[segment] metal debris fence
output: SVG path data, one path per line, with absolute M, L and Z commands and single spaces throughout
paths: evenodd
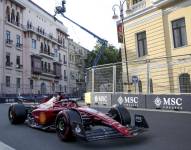
M 119 93 L 124 92 L 122 93 L 141 94 L 174 94 L 187 93 L 191 93 L 191 83 L 190 79 L 191 69 L 191 55 L 179 55 L 179 56 L 148 59 L 140 60 L 134 60 L 126 62 L 117 63 L 93 67 L 87 69 L 86 88 L 86 92 L 103 92 L 114 93 L 118 92 Z

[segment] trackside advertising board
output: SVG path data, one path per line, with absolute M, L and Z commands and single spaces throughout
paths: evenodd
M 127 106 L 125 107 L 141 108 L 146 108 L 146 104 L 145 95 L 131 94 L 113 94 L 112 97 L 112 105 L 118 104 L 123 105 Z
M 152 109 L 157 109 L 174 110 L 187 111 L 191 111 L 191 95 L 186 95 L 180 94 L 182 95 L 147 95 L 146 98 L 147 108 Z
M 92 100 L 91 104 L 94 106 L 111 107 L 111 95 L 113 94 L 107 93 L 93 93 L 92 96 Z

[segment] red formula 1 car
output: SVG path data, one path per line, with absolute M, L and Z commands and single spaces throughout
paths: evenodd
M 74 101 L 70 100 L 66 100 L 56 101 L 55 96 L 46 102 L 35 106 L 26 106 L 22 104 L 14 104 L 10 106 L 8 113 L 9 120 L 13 124 L 25 123 L 31 127 L 46 130 L 52 129 L 56 130 L 58 136 L 61 140 L 66 141 L 72 140 L 78 137 L 87 141 L 91 141 L 104 139 L 124 137 L 132 137 L 137 135 L 147 130 L 148 129 L 148 125 L 145 119 L 142 115 L 135 115 L 135 122 L 133 126 L 131 124 L 131 117 L 129 111 L 125 107 L 121 105 L 113 107 L 105 114 L 94 109 L 87 107 L 81 107 Z

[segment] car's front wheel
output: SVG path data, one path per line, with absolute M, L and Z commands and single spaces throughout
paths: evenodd
M 67 113 L 67 111 L 61 111 L 63 112 L 59 113 L 56 119 L 56 131 L 59 138 L 63 141 L 70 141 L 74 139 L 74 134 L 73 136 L 72 130 L 70 124 L 69 117 Z

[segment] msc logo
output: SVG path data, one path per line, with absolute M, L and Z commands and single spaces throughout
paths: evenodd
M 138 97 L 127 97 L 129 96 L 125 97 L 127 96 L 123 97 L 122 96 L 118 97 L 117 101 L 120 105 L 125 104 L 126 106 L 133 107 L 138 107 L 138 103 L 139 103 Z
M 160 107 L 162 103 L 161 99 L 157 96 L 154 101 L 154 102 L 156 106 L 156 107 Z
M 183 104 L 182 100 L 183 102 L 182 98 L 178 98 L 172 97 L 168 98 L 170 97 L 166 97 L 160 98 L 157 96 L 154 100 L 154 102 L 157 108 L 161 107 L 169 109 L 181 109 Z
M 124 101 L 122 97 L 120 96 L 117 100 L 120 105 L 122 105 Z

